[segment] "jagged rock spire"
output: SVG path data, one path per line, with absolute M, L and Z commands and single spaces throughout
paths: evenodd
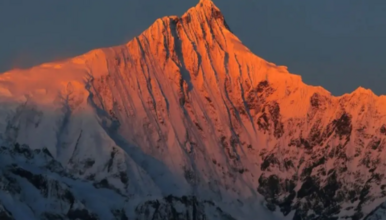
M 226 28 L 230 31 L 230 28 L 228 24 L 227 24 L 223 15 L 219 8 L 214 4 L 212 0 L 199 0 L 198 4 L 194 7 L 190 8 L 182 17 L 190 16 L 193 18 L 197 16 L 203 15 L 207 20 L 211 20 L 214 19 L 221 22 L 224 26 Z
M 212 0 L 199 0 L 199 1 L 198 5 L 208 7 L 216 7 Z

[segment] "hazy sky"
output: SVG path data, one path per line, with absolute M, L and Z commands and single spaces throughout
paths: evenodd
M 352 91 L 359 86 L 370 88 L 377 94 L 386 94 L 386 0 L 363 1 L 359 0 L 321 0 L 317 1 L 301 0 L 213 0 L 223 13 L 231 29 L 254 53 L 273 63 L 288 66 L 290 72 L 302 75 L 304 81 L 309 84 L 320 85 L 338 95 Z M 199 0 L 67 0 L 0 0 L 0 73 L 14 67 L 26 67 L 44 62 L 81 54 L 95 48 L 122 44 L 139 34 L 154 22 L 156 18 L 168 15 L 181 15 L 190 7 L 196 4 Z

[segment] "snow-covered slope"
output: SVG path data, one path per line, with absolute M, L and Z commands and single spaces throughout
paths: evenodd
M 11 219 L 73 219 L 339 219 L 375 219 L 383 213 L 382 203 L 386 201 L 385 158 L 384 148 L 386 143 L 386 96 L 375 96 L 370 90 L 359 88 L 351 94 L 335 97 L 322 88 L 304 84 L 300 76 L 289 73 L 286 67 L 275 65 L 255 55 L 232 33 L 219 9 L 209 0 L 201 0 L 196 6 L 190 9 L 182 17 L 172 16 L 160 18 L 148 29 L 125 45 L 94 50 L 78 57 L 54 63 L 45 64 L 26 70 L 13 70 L 0 75 L 0 139 L 3 146 L 1 153 L 1 172 L 0 217 L 7 216 Z
M 1 188 L 0 197 L 0 219 L 4 220 L 9 219 L 80 219 L 84 220 L 109 219 L 125 220 L 130 219 L 224 219 L 234 219 L 211 201 L 201 201 L 193 196 L 176 197 L 171 195 L 147 200 L 142 200 L 121 193 L 113 188 L 109 187 L 108 181 L 95 182 L 82 180 L 67 172 L 63 166 L 57 161 L 53 157 L 46 148 L 32 150 L 26 145 L 15 144 L 11 147 L 1 147 L 0 152 L 0 163 L 1 173 L 0 184 Z

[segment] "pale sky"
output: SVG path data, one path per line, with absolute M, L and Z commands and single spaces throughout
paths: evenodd
M 386 94 L 386 17 L 386 0 L 363 1 L 359 0 L 322 0 L 318 1 L 300 0 L 213 0 L 223 13 L 233 32 L 256 54 L 273 63 L 288 66 L 290 72 L 302 75 L 304 81 L 309 84 L 322 86 L 337 95 L 352 91 L 359 86 L 370 88 L 377 94 Z M 89 1 L 60 0 L 0 0 L 0 73 L 14 67 L 27 67 L 41 63 L 81 54 L 95 48 L 118 45 L 126 42 L 143 31 L 158 18 L 167 15 L 180 15 L 199 1 L 197 0 L 96 0 Z

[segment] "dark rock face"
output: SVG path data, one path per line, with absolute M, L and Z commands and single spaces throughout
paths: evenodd
M 214 205 L 214 203 L 210 201 L 199 201 L 196 197 L 192 196 L 175 197 L 170 195 L 166 197 L 162 200 L 148 201 L 143 204 L 138 206 L 135 211 L 137 213 L 138 219 L 144 219 L 161 220 L 165 219 L 172 220 L 205 220 L 209 219 L 228 220 L 237 220 L 231 216 L 227 214 L 220 208 Z M 212 210 L 208 213 L 207 210 Z M 207 214 L 212 213 L 214 214 Z
M 265 105 L 264 105 L 260 115 L 257 120 L 257 124 L 260 130 L 264 132 L 269 132 L 271 127 L 272 127 L 274 137 L 279 138 L 284 134 L 283 125 L 280 120 L 280 108 L 277 102 L 272 102 Z
M 86 220 L 98 220 L 97 216 L 96 215 L 89 212 L 88 210 L 84 209 L 78 209 L 72 210 L 72 209 L 67 213 L 67 217 L 71 220 L 83 219 Z
M 40 213 L 38 212 L 33 216 L 29 216 L 30 219 L 69 219 L 73 220 L 78 219 L 84 219 L 97 220 L 97 216 L 85 208 L 80 201 L 76 199 L 72 191 L 71 187 L 64 182 L 68 177 L 75 178 L 67 174 L 59 164 L 52 156 L 47 149 L 39 150 L 32 150 L 26 145 L 21 146 L 16 143 L 12 148 L 2 147 L 0 153 L 0 157 L 3 163 L 1 168 L 0 185 L 2 190 L 10 195 L 16 200 L 20 197 L 25 197 L 27 205 L 31 208 L 36 204 L 28 204 L 28 199 L 35 190 L 34 197 L 37 204 L 43 200 L 47 207 L 47 210 Z M 4 206 L 0 206 L 0 219 L 15 219 L 14 216 L 18 213 L 13 213 Z M 7 160 L 11 162 L 16 162 L 7 165 Z M 58 209 L 52 207 L 61 207 Z M 0 202 L 1 205 L 1 197 Z
M 32 219 L 57 220 L 96 220 L 105 219 L 107 212 L 110 217 L 107 219 L 122 220 L 129 220 L 128 214 L 128 210 L 135 209 L 135 217 L 132 219 L 145 220 L 204 220 L 208 219 L 221 220 L 236 220 L 234 218 L 222 210 L 210 201 L 201 201 L 193 196 L 176 197 L 171 195 L 158 200 L 151 200 L 135 205 L 126 203 L 127 197 L 119 193 L 114 187 L 110 185 L 107 179 L 95 182 L 79 180 L 69 174 L 65 174 L 63 168 L 57 172 L 52 172 L 46 168 L 47 164 L 57 164 L 48 151 L 33 151 L 26 145 L 21 146 L 17 144 L 13 147 L 9 148 L 5 147 L 1 147 L 0 152 L 0 159 L 3 163 L 4 158 L 14 157 L 12 161 L 17 161 L 19 164 L 13 163 L 0 168 L 0 184 L 1 190 L 11 195 L 16 199 L 22 196 L 28 200 L 19 204 L 26 204 L 28 208 L 36 211 L 27 218 Z M 122 199 L 123 200 L 113 207 L 104 207 L 107 206 L 102 203 L 110 198 L 101 198 L 90 205 L 91 200 L 87 201 L 80 199 L 79 194 L 78 184 L 82 185 L 81 190 L 87 189 L 91 191 L 85 194 L 95 194 L 100 189 Z M 20 216 L 15 218 L 14 213 L 3 204 L 0 196 L 0 220 L 18 220 Z M 44 203 L 46 207 L 42 209 L 35 207 L 35 204 Z M 123 183 L 127 182 L 126 176 L 122 174 L 121 179 Z M 34 198 L 33 203 L 27 203 L 29 198 Z M 96 207 L 104 208 L 104 211 L 94 208 Z M 67 185 L 71 182 L 76 185 Z M 23 164 L 29 164 L 29 166 L 23 166 Z M 42 210 L 41 212 L 35 210 Z
M 335 129 L 336 134 L 338 134 L 341 139 L 344 136 L 346 136 L 346 138 L 349 138 L 350 135 L 352 130 L 351 119 L 351 115 L 350 117 L 347 113 L 343 113 L 339 119 L 335 119 L 332 123 Z
M 244 95 L 246 111 L 254 121 L 260 135 L 276 139 L 276 143 L 260 151 L 261 161 L 260 168 L 262 173 L 259 177 L 257 191 L 265 197 L 267 209 L 274 211 L 278 209 L 285 215 L 295 212 L 294 219 L 337 219 L 342 218 L 361 219 L 365 216 L 363 209 L 376 199 L 385 197 L 386 192 L 382 195 L 377 195 L 376 191 L 384 192 L 386 184 L 381 178 L 385 175 L 375 167 L 380 164 L 379 155 L 385 144 L 386 125 L 379 126 L 376 134 L 371 134 L 372 130 L 366 127 L 354 130 L 360 124 L 365 124 L 366 120 L 351 114 L 350 109 L 346 109 L 345 105 L 355 106 L 355 103 L 347 98 L 334 106 L 333 114 L 327 111 L 332 105 L 332 99 L 316 92 L 309 98 L 309 107 L 306 117 L 282 120 L 280 104 L 270 98 L 276 92 L 267 81 L 262 81 L 254 88 L 247 88 L 249 92 Z
M 366 128 L 358 130 L 359 135 L 353 136 L 353 125 L 352 116 L 344 110 L 338 112 L 335 118 L 331 119 L 329 123 L 323 124 L 323 107 L 326 102 L 320 95 L 314 94 L 310 100 L 310 107 L 308 120 L 310 131 L 301 130 L 300 135 L 292 135 L 287 147 L 281 145 L 280 152 L 276 150 L 262 154 L 261 174 L 257 191 L 265 197 L 268 209 L 274 211 L 278 208 L 285 216 L 294 211 L 294 220 L 307 219 L 363 219 L 365 215 L 363 209 L 379 197 L 385 199 L 386 193 L 379 195 L 378 191 L 384 192 L 385 186 L 382 179 L 384 175 L 382 171 L 376 171 L 380 161 L 373 152 L 383 147 L 385 139 L 381 136 L 384 129 L 380 128 L 380 137 L 366 135 Z M 365 141 L 369 144 L 353 149 L 353 143 L 361 143 Z M 275 118 L 274 117 L 262 117 L 264 123 Z M 303 129 L 299 123 L 294 129 Z M 283 128 L 292 126 L 287 122 Z M 378 219 L 374 217 L 365 217 L 369 219 Z
M 3 220 L 14 220 L 14 219 L 11 213 L 0 203 L 0 219 Z
M 270 86 L 268 81 L 262 81 L 254 88 L 249 91 L 245 98 L 245 106 L 247 109 L 247 111 L 240 111 L 243 112 L 248 112 L 252 118 L 254 118 L 259 130 L 265 134 L 273 134 L 277 138 L 283 137 L 284 131 L 284 124 L 282 123 L 280 111 L 280 105 L 275 101 L 267 102 L 267 98 L 274 93 L 275 90 Z M 243 109 L 243 107 L 239 107 L 239 109 Z
M 46 179 L 41 175 L 36 175 L 28 171 L 18 167 L 11 169 L 11 172 L 14 174 L 26 179 L 38 189 L 42 192 L 43 195 L 47 196 L 47 190 L 48 188 Z
M 262 105 L 266 103 L 266 98 L 273 94 L 274 90 L 270 87 L 268 82 L 267 81 L 263 81 L 258 84 L 256 88 L 251 89 L 248 93 L 245 98 L 246 106 L 248 111 L 251 112 L 251 116 L 256 116 L 254 115 L 261 111 L 261 109 Z M 254 112 L 252 114 L 251 110 L 252 111 Z
M 380 129 L 380 133 L 384 135 L 386 135 L 386 126 L 384 125 L 382 125 Z

